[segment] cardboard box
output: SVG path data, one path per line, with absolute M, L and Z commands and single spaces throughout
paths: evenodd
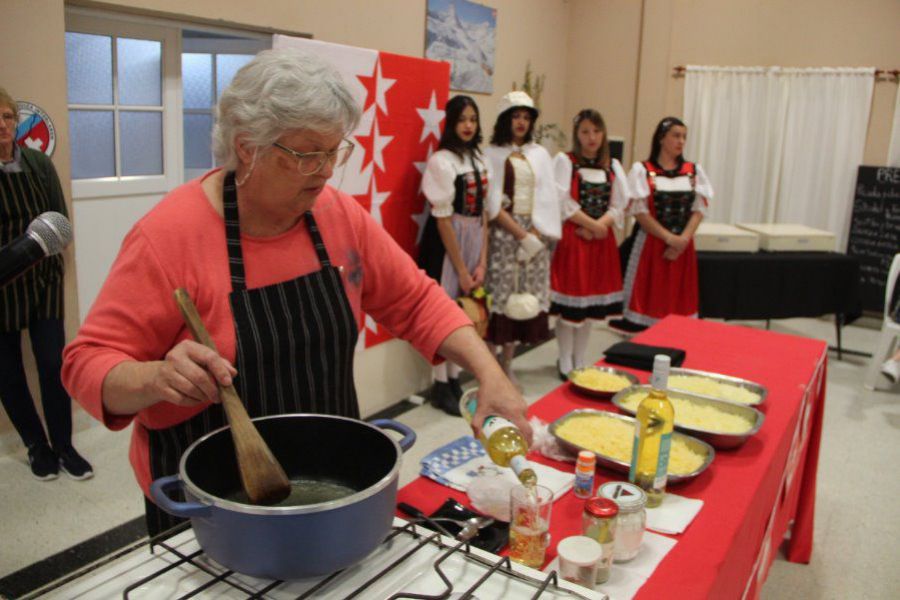
M 731 252 L 757 252 L 759 248 L 759 236 L 753 232 L 741 229 L 733 225 L 718 223 L 701 222 L 694 236 L 695 247 L 697 251 Z
M 804 225 L 780 223 L 772 224 L 746 223 L 740 223 L 736 225 L 741 228 L 757 234 L 759 238 L 759 249 L 770 251 L 826 251 L 831 252 L 835 251 L 835 236 L 831 232 L 815 229 Z

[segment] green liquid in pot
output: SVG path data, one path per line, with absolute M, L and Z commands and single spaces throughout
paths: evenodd
M 288 497 L 273 506 L 281 507 L 290 506 L 300 506 L 334 501 L 356 493 L 356 490 L 341 484 L 329 481 L 321 480 L 298 479 L 291 481 L 291 491 Z M 235 502 L 246 504 L 251 504 L 245 490 L 241 489 L 233 493 L 226 495 L 224 499 Z

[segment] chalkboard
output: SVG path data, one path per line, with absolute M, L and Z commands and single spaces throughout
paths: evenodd
M 863 310 L 881 313 L 884 309 L 885 284 L 889 268 L 895 253 L 900 252 L 900 168 L 867 166 L 859 166 L 847 251 L 848 255 L 859 257 L 860 263 L 860 290 Z

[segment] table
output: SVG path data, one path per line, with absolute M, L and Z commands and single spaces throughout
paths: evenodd
M 812 552 L 816 473 L 826 388 L 827 348 L 823 341 L 671 315 L 633 339 L 646 344 L 681 347 L 688 352 L 684 367 L 721 372 L 766 384 L 770 394 L 762 409 L 767 417 L 761 431 L 739 449 L 718 451 L 711 468 L 692 481 L 670 488 L 674 493 L 704 500 L 704 507 L 683 535 L 671 536 L 678 541 L 637 594 L 638 598 L 669 597 L 676 589 L 678 598 L 724 598 L 757 597 L 776 553 L 790 528 L 791 537 L 786 547 L 788 560 L 808 564 Z M 533 404 L 528 413 L 549 422 L 577 408 L 616 409 L 608 402 L 585 398 L 564 384 Z M 398 499 L 432 513 L 449 495 L 466 504 L 467 496 L 421 477 L 401 489 Z M 552 542 L 546 560 L 555 558 L 555 543 L 567 536 L 580 533 L 580 514 L 584 503 L 568 493 L 555 503 L 551 527 Z M 565 470 L 574 470 L 573 464 L 555 462 L 532 453 L 531 459 Z M 598 482 L 625 479 L 619 473 L 598 469 Z M 645 382 L 649 373 L 632 370 Z
M 772 252 L 762 251 L 753 253 L 735 252 L 698 252 L 699 288 L 699 313 L 701 317 L 729 319 L 769 319 L 800 317 L 816 317 L 827 314 L 835 314 L 838 359 L 845 353 L 871 355 L 842 349 L 840 328 L 856 319 L 861 313 L 860 278 L 860 258 L 833 252 Z
M 727 319 L 761 319 L 821 316 L 825 314 L 858 315 L 861 308 L 859 288 L 859 258 L 832 252 L 761 252 L 756 253 L 698 252 L 700 316 Z

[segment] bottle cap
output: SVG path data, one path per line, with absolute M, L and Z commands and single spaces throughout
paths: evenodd
M 658 354 L 654 356 L 653 370 L 650 380 L 651 386 L 656 389 L 666 389 L 671 365 L 671 360 L 668 355 Z
M 620 508 L 627 511 L 631 510 L 635 510 L 645 505 L 647 500 L 645 492 L 639 487 L 633 484 L 626 482 L 617 482 L 613 481 L 602 484 L 597 490 L 597 494 L 602 497 L 614 500 Z
M 577 459 L 577 463 L 591 466 L 596 464 L 596 455 L 592 452 L 585 450 L 579 452 Z
M 593 516 L 601 518 L 610 518 L 615 517 L 618 513 L 618 506 L 616 502 L 607 498 L 598 497 L 594 497 L 585 502 L 585 512 Z

